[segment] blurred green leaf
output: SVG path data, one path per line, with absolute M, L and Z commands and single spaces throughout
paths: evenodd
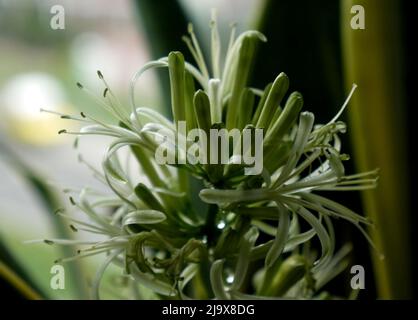
M 12 149 L 2 142 L 0 140 L 0 153 L 2 158 L 13 167 L 16 169 L 17 173 L 21 175 L 26 181 L 43 206 L 48 217 L 51 223 L 54 228 L 55 236 L 69 239 L 73 237 L 67 224 L 55 214 L 55 211 L 63 207 L 59 199 L 44 181 L 23 161 L 18 157 Z M 72 283 L 75 287 L 77 298 L 86 298 L 87 296 L 84 277 L 83 276 L 83 270 L 79 262 L 74 262 L 66 267 L 67 270 Z M 74 255 L 74 248 L 67 246 L 60 248 L 63 256 L 70 256 Z M 4 261 L 8 264 L 7 260 Z
M 5 243 L 3 238 L 0 234 L 0 277 L 4 278 L 11 284 L 18 289 L 19 292 L 24 296 L 29 299 L 35 299 L 48 298 L 47 294 L 41 290 L 17 261 L 12 253 L 8 249 L 4 244 Z
M 365 211 L 375 223 L 375 227 L 370 232 L 379 252 L 372 251 L 379 298 L 389 299 L 393 298 L 397 299 L 410 298 L 411 292 L 410 246 L 409 223 L 407 162 L 406 157 L 405 108 L 400 26 L 400 10 L 398 1 L 341 0 L 341 23 L 345 79 L 347 88 L 354 83 L 359 84 L 348 109 L 350 134 L 354 150 L 354 159 L 360 172 L 380 167 L 380 180 L 377 189 L 364 192 L 364 201 Z M 350 22 L 355 13 L 350 13 L 353 5 L 362 5 L 365 11 L 365 30 L 352 30 Z M 385 258 L 378 257 L 381 252 Z

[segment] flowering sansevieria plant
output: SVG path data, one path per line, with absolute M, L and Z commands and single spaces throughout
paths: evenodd
M 101 169 L 92 168 L 94 175 L 108 187 L 108 195 L 86 188 L 70 197 L 71 204 L 86 214 L 91 221 L 78 220 L 63 210 L 56 212 L 72 222 L 71 228 L 101 235 L 104 239 L 91 241 L 62 239 L 43 240 L 48 244 L 77 245 L 81 247 L 75 256 L 58 259 L 63 262 L 103 253 L 103 260 L 92 283 L 93 298 L 98 298 L 102 275 L 110 264 L 118 265 L 129 280 L 128 285 L 151 289 L 156 298 L 207 298 L 230 299 L 283 298 L 322 298 L 321 288 L 347 266 L 348 244 L 336 252 L 333 218 L 343 219 L 354 225 L 367 237 L 364 228 L 371 222 L 346 207 L 322 195 L 321 191 L 349 191 L 376 187 L 377 170 L 346 176 L 343 163 L 349 157 L 341 152 L 340 134 L 345 132 L 347 126 L 338 119 L 353 93 L 355 85 L 337 115 L 326 124 L 315 124 L 313 113 L 302 110 L 303 102 L 301 93 L 293 92 L 285 98 L 289 85 L 289 78 L 282 72 L 262 90 L 247 86 L 256 46 L 267 40 L 259 31 L 247 31 L 236 37 L 233 26 L 225 57 L 221 59 L 221 45 L 215 17 L 211 23 L 211 42 L 210 63 L 206 61 L 191 26 L 185 40 L 195 60 L 195 65 L 185 61 L 181 52 L 172 52 L 166 57 L 146 64 L 133 78 L 131 88 L 132 109 L 122 106 L 99 71 L 98 75 L 105 85 L 103 94 L 94 98 L 116 119 L 115 124 L 100 122 L 82 111 L 80 116 L 60 115 L 64 118 L 81 121 L 84 126 L 79 132 L 59 131 L 66 134 L 108 136 L 114 138 L 106 150 Z M 168 68 L 171 87 L 172 122 L 152 109 L 138 106 L 134 98 L 134 84 L 144 72 L 154 68 Z M 136 164 L 122 162 L 118 155 L 123 147 L 132 154 Z M 139 168 L 140 175 L 132 175 L 133 168 Z M 78 83 L 80 89 L 92 93 Z

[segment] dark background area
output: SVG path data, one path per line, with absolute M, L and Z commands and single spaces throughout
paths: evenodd
M 261 23 L 260 27 L 270 41 L 259 49 L 258 61 L 254 67 L 253 82 L 255 86 L 264 87 L 267 80 L 272 81 L 279 71 L 285 71 L 289 76 L 291 90 L 297 90 L 303 93 L 307 109 L 319 115 L 318 122 L 325 122 L 335 114 L 335 106 L 340 105 L 345 98 L 342 79 L 340 30 L 334 26 L 338 25 L 340 10 L 339 1 L 323 1 L 320 6 L 316 1 L 280 1 L 279 10 L 266 10 L 267 14 L 275 15 L 275 18 L 265 18 L 266 24 Z M 417 247 L 417 204 L 415 200 L 418 194 L 417 185 L 417 160 L 415 151 L 417 126 L 415 99 L 417 89 L 416 78 L 416 32 L 418 28 L 413 1 L 401 0 L 402 39 L 406 90 L 406 107 L 409 184 L 410 212 L 410 222 L 412 253 L 413 298 L 417 298 L 418 279 L 414 271 L 418 268 L 416 259 Z M 357 229 L 346 223 L 338 222 L 335 230 L 339 234 L 337 247 L 349 240 L 356 249 L 353 254 L 353 261 L 364 266 L 366 270 L 372 270 L 369 248 Z M 332 197 L 336 200 L 348 205 L 356 212 L 362 212 L 362 202 L 358 193 L 348 193 Z M 369 272 L 366 276 L 366 290 L 359 295 L 360 300 L 374 300 L 376 295 L 373 277 Z M 341 277 L 332 282 L 326 289 L 343 295 L 347 289 L 349 272 L 345 277 Z M 0 277 L 0 293 L 6 298 L 14 299 L 23 297 Z M 166 48 L 159 46 L 155 47 L 151 45 L 151 50 L 157 59 Z M 170 13 L 176 12 L 174 7 L 164 12 L 160 19 L 176 19 Z M 153 22 L 151 13 L 146 11 L 148 6 L 140 6 L 150 21 L 144 21 L 145 27 Z M 175 30 L 186 30 L 186 20 L 180 17 Z M 350 141 L 346 134 L 343 139 L 346 152 L 351 153 Z M 172 30 L 168 31 L 162 27 L 152 32 L 172 32 L 170 39 L 178 35 Z M 347 165 L 347 171 L 354 172 L 353 163 L 351 160 Z M 291 26 L 285 16 L 292 16 L 296 20 Z M 276 51 L 277 47 L 283 47 L 284 43 L 286 50 Z M 171 49 L 178 41 L 169 44 Z M 280 33 L 276 32 L 277 28 L 281 29 Z M 274 25 L 267 25 L 274 22 Z

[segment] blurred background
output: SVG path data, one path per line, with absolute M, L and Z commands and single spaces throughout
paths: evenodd
M 222 40 L 228 41 L 230 23 L 237 22 L 238 32 L 253 27 L 267 34 L 268 42 L 259 47 L 251 81 L 254 86 L 263 87 L 282 71 L 289 75 L 292 90 L 299 90 L 304 96 L 307 110 L 313 111 L 319 122 L 329 121 L 338 110 L 353 82 L 359 86 L 344 118 L 349 124 L 344 151 L 353 156 L 347 168 L 350 172 L 381 168 L 381 179 L 378 189 L 362 194 L 353 193 L 331 196 L 359 212 L 363 212 L 375 221 L 377 227 L 371 231 L 377 250 L 371 249 L 360 233 L 343 223 L 337 225 L 337 237 L 340 243 L 353 242 L 352 264 L 362 264 L 366 271 L 366 290 L 360 291 L 359 299 L 392 299 L 411 298 L 416 294 L 415 259 L 416 241 L 416 204 L 413 200 L 416 195 L 416 163 L 412 152 L 414 141 L 413 105 L 415 58 L 412 45 L 413 31 L 417 28 L 407 1 L 385 0 L 332 1 L 284 0 L 109 0 L 69 1 L 59 0 L 20 1 L 0 0 L 0 288 L 3 296 L 22 298 L 42 297 L 56 299 L 86 298 L 84 274 L 90 279 L 95 266 L 95 259 L 72 264 L 67 273 L 67 290 L 51 290 L 50 285 L 50 269 L 56 258 L 73 254 L 69 250 L 43 245 L 22 244 L 26 240 L 70 235 L 71 230 L 52 213 L 69 202 L 60 192 L 66 188 L 80 188 L 87 185 L 102 188 L 91 176 L 90 171 L 77 161 L 77 153 L 72 147 L 72 139 L 56 133 L 61 129 L 77 128 L 77 124 L 50 114 L 40 112 L 40 108 L 63 113 L 88 112 L 96 118 L 110 120 L 110 116 L 74 84 L 78 81 L 100 96 L 102 86 L 95 71 L 100 70 L 123 104 L 128 103 L 128 90 L 131 77 L 147 61 L 161 57 L 174 50 L 187 51 L 180 37 L 187 32 L 187 22 L 192 22 L 203 47 L 208 46 L 210 9 L 217 8 Z M 136 97 L 140 105 L 152 107 L 169 116 L 168 95 L 168 76 L 164 73 L 152 72 L 145 75 L 136 86 Z M 78 149 L 92 165 L 100 166 L 106 141 L 102 138 L 89 138 L 82 141 Z M 60 4 L 65 11 L 65 29 L 51 29 L 51 7 Z M 353 5 L 362 5 L 365 13 L 365 29 L 352 30 L 350 22 L 355 13 L 351 12 Z M 349 291 L 349 269 L 344 276 L 333 282 L 329 289 L 344 297 Z M 105 288 L 119 285 L 116 271 L 108 274 L 104 289 L 106 298 L 120 298 Z M 380 259 L 379 253 L 383 253 L 386 259 Z

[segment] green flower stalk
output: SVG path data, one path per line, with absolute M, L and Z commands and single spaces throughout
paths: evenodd
M 180 52 L 172 52 L 166 57 L 148 63 L 133 76 L 131 88 L 131 111 L 123 108 L 99 71 L 98 75 L 104 84 L 103 97 L 96 97 L 79 83 L 80 88 L 95 98 L 115 119 L 117 124 L 104 123 L 83 112 L 80 116 L 60 115 L 64 118 L 80 121 L 84 125 L 79 132 L 60 131 L 78 136 L 101 135 L 114 138 L 105 151 L 101 171 L 89 165 L 97 179 L 107 186 L 109 191 L 106 195 L 86 187 L 78 193 L 71 191 L 70 201 L 76 209 L 85 213 L 91 221 L 78 220 L 62 209 L 56 213 L 72 222 L 72 229 L 102 235 L 103 241 L 77 241 L 62 239 L 44 240 L 48 244 L 84 246 L 74 256 L 56 260 L 63 262 L 99 254 L 106 255 L 92 283 L 93 298 L 99 298 L 101 277 L 110 264 L 117 264 L 129 278 L 129 285 L 149 288 L 159 298 L 207 298 L 230 299 L 285 298 L 321 298 L 321 288 L 347 266 L 348 245 L 336 253 L 332 218 L 344 219 L 353 224 L 368 238 L 363 228 L 371 222 L 342 205 L 322 195 L 320 191 L 347 191 L 374 188 L 377 182 L 377 170 L 346 176 L 343 163 L 349 157 L 341 152 L 340 134 L 345 132 L 347 126 L 338 120 L 354 91 L 355 85 L 338 114 L 326 124 L 314 124 L 314 114 L 302 110 L 303 100 L 301 93 L 293 92 L 285 99 L 290 80 L 283 72 L 263 90 L 247 86 L 257 44 L 267 40 L 259 31 L 247 31 L 236 37 L 233 25 L 223 64 L 221 58 L 222 50 L 215 16 L 211 22 L 211 41 L 210 64 L 205 60 L 191 25 L 188 36 L 184 38 L 195 60 L 196 67 L 185 60 Z M 134 99 L 134 85 L 143 73 L 154 68 L 167 68 L 169 72 L 173 123 L 152 109 L 138 106 Z M 238 161 L 250 155 L 257 143 L 252 139 L 249 146 L 241 148 L 241 142 L 258 130 L 262 130 L 262 172 L 248 175 L 249 164 Z M 211 134 L 213 129 L 238 130 L 238 138 L 219 145 L 199 144 L 205 134 Z M 133 163 L 122 163 L 119 157 L 121 148 L 128 148 L 140 169 L 139 177 L 133 174 Z M 175 163 L 159 165 L 155 158 L 162 143 L 166 146 L 165 155 L 174 157 Z M 186 161 L 204 155 L 211 159 L 216 150 L 217 155 L 227 152 L 226 161 Z M 192 200 L 195 193 L 208 207 L 204 213 Z M 317 237 L 320 244 L 320 253 L 310 249 L 310 242 Z M 203 187 L 199 190 L 190 182 L 194 179 L 201 180 Z M 201 130 L 192 140 L 187 137 L 195 129 Z M 184 120 L 187 124 L 180 130 Z

